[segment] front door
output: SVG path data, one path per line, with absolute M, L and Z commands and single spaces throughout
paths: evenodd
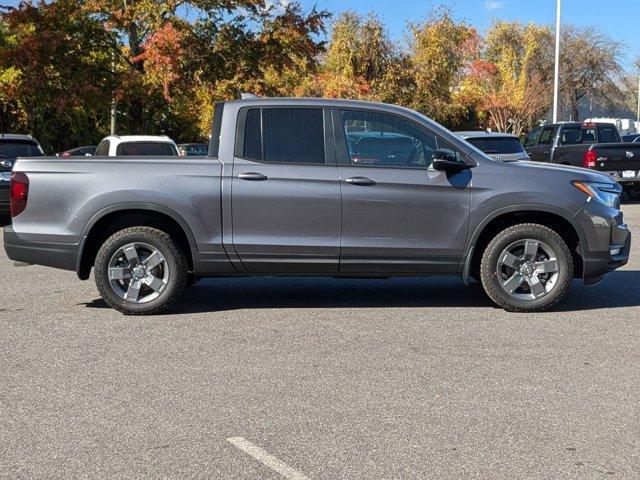
M 239 112 L 238 134 L 242 140 L 237 143 L 232 182 L 232 237 L 235 250 L 246 269 L 251 273 L 284 274 L 337 274 L 339 260 L 341 203 L 337 167 L 335 163 L 334 146 L 325 130 L 330 112 L 321 108 L 268 108 L 248 107 Z
M 525 149 L 532 161 L 545 162 L 550 162 L 552 145 L 554 138 L 554 126 L 546 126 L 541 129 L 540 134 L 537 138 L 535 144 Z
M 436 148 L 456 149 L 426 127 L 401 116 L 358 109 L 333 110 L 342 194 L 342 231 L 340 273 L 347 275 L 379 275 L 445 273 L 456 273 L 464 251 L 468 230 L 472 169 L 452 174 L 429 169 Z

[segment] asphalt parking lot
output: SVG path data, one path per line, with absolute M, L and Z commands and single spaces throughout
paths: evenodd
M 623 207 L 635 237 L 631 263 L 594 288 L 577 284 L 556 312 L 541 314 L 509 314 L 490 305 L 478 283 L 465 288 L 456 278 L 370 280 L 272 279 L 205 280 L 190 290 L 171 314 L 157 317 L 126 317 L 104 306 L 92 281 L 80 282 L 73 273 L 38 267 L 15 268 L 1 251 L 0 264 L 0 477 L 13 478 L 399 479 L 456 478 L 640 478 L 640 223 L 640 203 Z

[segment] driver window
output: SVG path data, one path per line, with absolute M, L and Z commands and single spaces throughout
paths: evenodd
M 538 138 L 540 134 L 541 130 L 541 128 L 539 127 L 535 127 L 529 134 L 526 138 L 524 143 L 524 147 L 532 147 L 537 145 Z
M 428 168 L 433 159 L 434 152 L 438 147 L 438 140 L 435 135 L 406 119 L 395 115 L 353 110 L 341 110 L 341 118 L 351 164 L 376 167 Z

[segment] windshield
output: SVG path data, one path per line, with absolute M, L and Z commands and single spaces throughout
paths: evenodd
M 35 156 L 42 156 L 44 155 L 39 146 L 33 142 L 19 141 L 0 141 L 0 158 L 30 157 Z
M 525 151 L 518 139 L 513 137 L 483 137 L 479 138 L 469 138 L 467 141 L 482 151 L 487 154 L 506 154 L 521 153 Z

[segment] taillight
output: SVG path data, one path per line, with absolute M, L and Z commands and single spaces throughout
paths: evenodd
M 29 182 L 27 175 L 21 172 L 13 172 L 11 177 L 10 192 L 10 209 L 12 218 L 17 216 L 25 210 L 27 205 Z
M 598 155 L 597 150 L 595 149 L 590 149 L 585 152 L 583 158 L 583 167 L 586 168 L 595 168 L 596 166 L 596 162 Z

